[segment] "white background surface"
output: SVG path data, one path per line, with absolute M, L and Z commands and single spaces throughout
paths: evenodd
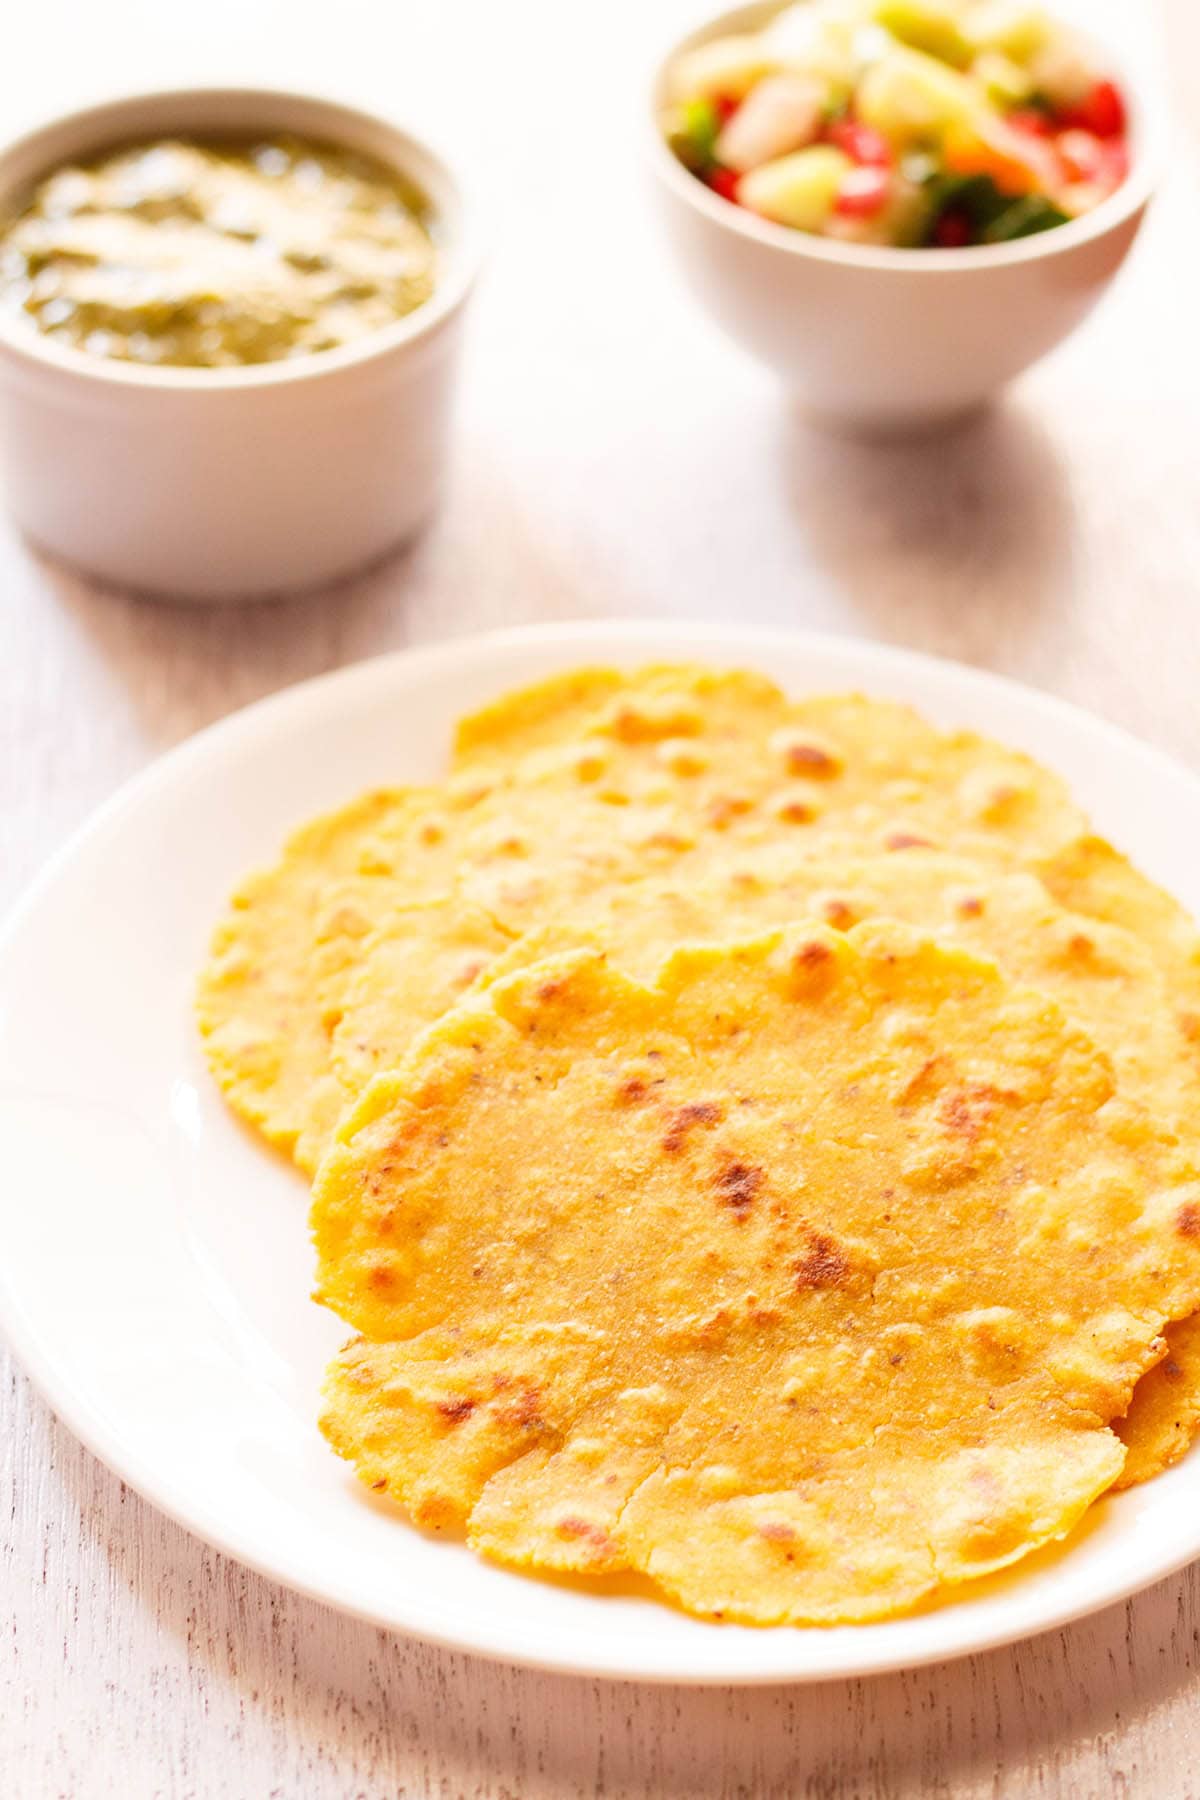
M 627 68 L 675 9 L 631 0 L 599 10 L 545 0 L 205 5 L 55 2 L 6 16 L 0 110 L 5 127 L 119 86 L 205 77 L 312 81 L 452 127 L 482 151 L 499 198 L 496 253 L 472 335 L 454 492 L 434 533 L 406 559 L 343 589 L 233 618 L 160 609 L 91 591 L 0 534 L 0 900 L 7 901 L 90 806 L 161 749 L 243 701 L 315 671 L 382 649 L 502 623 L 617 613 L 794 622 L 957 654 L 1080 700 L 1200 765 L 1200 511 L 1197 199 L 1200 26 L 1192 0 L 1169 0 L 1181 132 L 1175 184 L 1126 283 L 1089 329 L 990 418 L 953 441 L 882 451 L 810 439 L 765 381 L 684 308 L 643 211 L 626 129 L 635 103 Z M 0 1449 L 0 1796 L 320 1796 L 800 1795 L 1130 1794 L 1171 1800 L 1200 1793 L 1199 1590 L 1194 1573 L 1071 1631 L 953 1668 L 794 1693 L 692 1695 L 522 1675 L 389 1639 L 248 1576 L 159 1519 L 81 1451 L 12 1372 Z

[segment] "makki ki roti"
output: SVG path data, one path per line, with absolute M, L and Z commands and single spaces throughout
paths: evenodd
M 382 790 L 363 795 L 338 812 L 317 819 L 292 834 L 280 865 L 249 876 L 233 894 L 228 913 L 217 927 L 196 988 L 197 1017 L 210 1069 L 235 1112 L 290 1154 L 307 1122 L 315 1088 L 326 1072 L 328 1061 L 327 1017 L 338 1010 L 330 998 L 342 956 L 350 957 L 355 943 L 342 930 L 326 930 L 330 915 L 322 899 L 334 881 L 360 868 L 379 823 L 405 803 L 398 791 Z
M 674 947 L 684 944 L 728 941 L 802 919 L 815 918 L 843 931 L 868 920 L 893 919 L 997 962 L 1005 974 L 1056 999 L 1112 1059 L 1124 1090 L 1157 1109 L 1160 1119 L 1200 1146 L 1200 1052 L 1179 1014 L 1161 969 L 1141 942 L 1123 927 L 1067 911 L 1032 874 L 995 872 L 967 859 L 923 849 L 865 858 L 807 856 L 766 846 L 743 850 L 722 874 L 694 884 L 663 880 L 621 885 L 580 901 L 570 914 L 506 942 L 466 906 L 446 907 L 442 916 L 462 921 L 472 952 L 453 964 L 463 993 L 468 975 L 484 984 L 593 935 L 621 971 L 649 981 Z M 400 908 L 363 940 L 332 1038 L 332 1061 L 348 1103 L 374 1073 L 397 1065 L 417 1032 L 444 1009 L 413 1008 L 409 964 L 427 967 L 417 940 L 423 914 Z M 419 999 L 435 998 L 426 986 Z
M 723 868 L 737 848 L 786 839 L 814 853 L 838 847 L 886 851 L 930 844 L 1007 866 L 1062 851 L 1086 824 L 1058 780 L 1020 754 L 965 732 L 941 734 L 903 706 L 855 697 L 790 702 L 761 675 L 679 666 L 636 671 L 586 670 L 552 678 L 482 709 L 459 727 L 453 772 L 444 783 L 371 795 L 304 828 L 289 841 L 278 864 L 243 884 L 218 932 L 200 983 L 199 1017 L 213 1071 L 234 1109 L 312 1173 L 324 1136 L 330 1102 L 328 1043 L 359 939 L 398 906 L 462 897 L 510 936 L 570 912 L 599 888 L 656 876 L 691 881 Z
M 521 929 L 531 908 L 616 878 L 640 862 L 669 863 L 680 837 L 672 813 L 660 801 L 671 792 L 671 775 L 659 770 L 654 807 L 622 805 L 599 776 L 612 765 L 602 742 L 572 742 L 577 717 L 605 704 L 613 681 L 601 670 L 529 689 L 524 709 L 501 734 L 513 767 L 502 771 L 482 763 L 433 786 L 380 789 L 305 825 L 290 837 L 277 864 L 250 877 L 235 892 L 199 981 L 198 1017 L 212 1071 L 234 1109 L 311 1173 L 329 1096 L 329 1034 L 338 1013 L 338 974 L 352 967 L 358 942 L 375 920 L 401 906 L 433 903 L 463 888 L 463 868 L 498 924 L 511 915 L 510 935 Z M 745 722 L 783 700 L 771 683 L 749 676 L 721 676 L 688 669 L 629 678 L 623 685 L 652 699 L 659 719 L 677 689 L 694 718 L 697 696 L 703 699 L 710 728 L 728 735 L 726 697 Z M 571 741 L 546 754 L 555 716 Z M 527 735 L 528 771 L 517 753 L 522 731 Z
M 1195 1161 L 1134 1100 L 1115 1094 L 1111 1063 L 1046 995 L 1008 983 L 992 964 L 888 924 L 839 932 L 816 926 L 673 955 L 649 988 L 584 948 L 516 972 L 463 1002 L 415 1043 L 402 1069 L 376 1077 L 342 1126 L 314 1189 L 320 1297 L 364 1335 L 332 1367 L 323 1425 L 334 1446 L 424 1525 L 462 1525 L 479 1551 L 517 1566 L 585 1571 L 637 1568 L 690 1610 L 759 1624 L 880 1618 L 1062 1536 L 1121 1472 L 1125 1452 L 1108 1426 L 1164 1350 L 1161 1328 L 1200 1303 L 1200 1192 Z
M 1124 1091 L 1145 1105 L 1196 1154 L 1200 1152 L 1200 1055 L 1186 1010 L 1179 1010 L 1180 970 L 1168 982 L 1159 963 L 1125 925 L 1066 911 L 1030 873 L 996 874 L 964 859 L 918 849 L 874 858 L 808 859 L 766 849 L 745 851 L 724 876 L 693 887 L 658 881 L 618 887 L 580 906 L 568 920 L 529 932 L 507 946 L 465 908 L 445 908 L 440 916 L 470 932 L 470 950 L 449 965 L 460 996 L 471 979 L 485 983 L 569 947 L 582 933 L 595 935 L 617 968 L 648 980 L 676 944 L 722 941 L 812 916 L 844 931 L 867 919 L 894 918 L 997 962 L 1006 975 L 1053 997 L 1111 1059 Z M 402 910 L 363 942 L 332 1040 L 331 1104 L 321 1124 L 327 1143 L 338 1115 L 374 1074 L 400 1062 L 414 1035 L 448 1005 L 426 975 L 441 971 L 437 941 L 414 942 L 412 912 Z M 1118 1484 L 1126 1487 L 1160 1472 L 1183 1455 L 1200 1420 L 1200 1330 L 1185 1322 L 1167 1328 L 1168 1356 L 1139 1386 L 1120 1432 L 1131 1452 Z M 411 968 L 419 972 L 421 1005 L 415 1008 Z M 1107 850 L 1101 866 L 1129 866 Z M 1077 881 L 1070 897 L 1093 899 Z
M 201 981 L 200 1014 L 214 1071 L 236 1109 L 313 1172 L 343 1104 L 370 1072 L 401 1053 L 395 1023 L 415 1030 L 459 999 L 476 971 L 483 978 L 522 928 L 577 916 L 648 869 L 655 881 L 675 869 L 682 887 L 734 867 L 749 843 L 767 861 L 778 844 L 781 860 L 886 844 L 885 899 L 868 910 L 897 913 L 997 956 L 1010 972 L 1050 987 L 1129 1069 L 1163 1070 L 1159 1105 L 1192 1076 L 1188 1049 L 1173 1077 L 1160 1050 L 1175 1034 L 1157 1005 L 1136 1018 L 1138 983 L 1068 946 L 1067 991 L 1029 955 L 1013 960 L 1015 920 L 1000 943 L 993 911 L 976 933 L 930 894 L 931 911 L 920 900 L 937 858 L 924 842 L 968 843 L 981 865 L 1029 863 L 1065 906 L 1136 933 L 1169 982 L 1177 1028 L 1192 1042 L 1200 1014 L 1200 939 L 1184 910 L 1102 841 L 1078 833 L 1081 821 L 1053 775 L 970 734 L 940 735 L 904 707 L 852 697 L 788 704 L 763 678 L 684 669 L 582 670 L 540 683 L 472 715 L 458 730 L 454 775 L 436 787 L 373 793 L 295 834 L 280 865 L 243 885 Z M 1173 1327 L 1169 1409 L 1136 1395 L 1125 1433 L 1137 1451 L 1128 1465 L 1152 1473 L 1174 1460 L 1200 1407 L 1200 1345 Z M 785 746 L 791 779 L 777 808 L 743 809 L 723 778 L 730 769 L 765 769 Z M 587 837 L 597 829 L 594 809 L 565 847 L 554 806 L 579 800 L 575 783 L 604 795 L 598 828 L 612 839 L 592 861 Z M 664 823 L 662 772 L 667 763 L 679 781 L 688 830 L 705 810 L 695 843 Z M 514 840 L 503 810 L 526 779 L 525 815 L 541 833 L 532 860 Z M 391 994 L 372 996 L 370 942 L 388 936 L 397 966 Z M 754 926 L 785 917 L 787 909 L 735 906 L 730 915 Z M 943 809 L 939 819 L 911 812 L 927 788 Z M 642 802 L 611 784 L 614 755 Z M 464 860 L 477 902 L 460 892 Z M 693 920 L 681 920 L 678 940 L 697 935 Z M 1101 1012 L 1082 1003 L 1088 981 Z M 410 938 L 395 931 L 403 917 L 415 928 Z
M 1046 890 L 1066 906 L 1136 934 L 1159 968 L 1171 999 L 1175 1027 L 1189 1047 L 1180 1058 L 1188 1080 L 1200 1056 L 1200 934 L 1186 909 L 1104 840 L 1089 833 L 1035 866 Z M 1121 1431 L 1130 1453 L 1118 1486 L 1130 1486 L 1161 1473 L 1184 1454 L 1200 1425 L 1200 1320 L 1190 1320 L 1171 1327 L 1167 1334 L 1169 1353 L 1160 1366 L 1138 1386 Z
M 1126 1461 L 1115 1487 L 1128 1488 L 1150 1480 L 1178 1461 L 1188 1450 L 1200 1426 L 1200 1315 L 1195 1314 L 1166 1328 L 1167 1354 L 1137 1383 L 1129 1409 L 1113 1426 L 1127 1448 Z
M 1174 897 L 1153 882 L 1103 839 L 1090 833 L 1071 841 L 1051 856 L 1032 865 L 1047 892 L 1067 908 L 1117 926 L 1138 937 L 1150 951 L 1168 983 L 1174 999 L 1178 1026 L 1187 1038 L 1200 1048 L 1200 934 L 1192 917 Z
M 312 1089 L 306 1123 L 295 1145 L 300 1166 L 314 1170 L 331 1142 L 341 1114 L 375 1073 L 402 1060 L 412 1040 L 429 1024 L 439 1018 L 513 952 L 514 940 L 500 929 L 487 912 L 458 897 L 397 908 L 362 941 L 354 966 L 339 982 L 339 1018 L 326 1037 L 322 1076 Z M 342 896 L 343 907 L 358 908 L 362 894 L 354 889 Z

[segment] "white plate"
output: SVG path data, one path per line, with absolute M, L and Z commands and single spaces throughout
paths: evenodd
M 751 631 L 614 623 L 497 635 L 369 663 L 304 685 L 249 709 L 183 746 L 118 795 L 46 871 L 0 939 L 0 1130 L 6 1173 L 0 1193 L 0 1321 L 59 1416 L 121 1477 L 191 1530 L 270 1577 L 362 1617 L 464 1649 L 558 1670 L 680 1681 L 800 1680 L 913 1666 L 1033 1634 L 1120 1599 L 1200 1554 L 1200 1457 L 1096 1509 L 1073 1542 L 918 1616 L 866 1627 L 760 1631 L 696 1622 L 632 1591 L 593 1594 L 488 1567 L 458 1545 L 423 1537 L 366 1494 L 325 1447 L 313 1424 L 320 1371 L 345 1329 L 306 1299 L 312 1269 L 301 1179 L 234 1123 L 206 1075 L 189 1012 L 193 978 L 226 891 L 248 866 L 269 859 L 289 826 L 369 785 L 430 776 L 441 769 L 454 717 L 506 688 L 574 663 L 692 657 L 761 668 L 797 692 L 859 688 L 908 700 L 943 724 L 970 724 L 1029 750 L 1066 775 L 1103 829 L 1195 910 L 1200 910 L 1200 783 L 1157 753 L 1057 701 L 965 668 L 860 643 Z

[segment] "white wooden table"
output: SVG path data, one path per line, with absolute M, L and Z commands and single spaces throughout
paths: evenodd
M 539 0 L 218 0 L 179 9 L 168 0 L 47 0 L 6 21 L 0 93 L 2 129 L 108 89 L 201 78 L 310 82 L 445 124 L 484 153 L 497 175 L 496 252 L 474 323 L 452 495 L 435 529 L 406 557 L 336 591 L 231 614 L 160 606 L 101 591 L 39 560 L 0 526 L 0 905 L 96 803 L 157 753 L 235 706 L 328 667 L 402 645 L 517 621 L 609 615 L 734 617 L 869 636 L 965 658 L 1083 701 L 1200 766 L 1200 260 L 1197 210 L 1200 19 L 1194 0 L 1169 0 L 1181 128 L 1177 172 L 1135 268 L 1095 323 L 988 418 L 952 439 L 881 450 L 810 437 L 763 378 L 688 309 L 660 255 L 629 145 L 633 64 L 672 23 L 673 0 L 626 0 L 593 9 Z M 568 1800 L 568 1796 L 1127 1796 L 1172 1800 L 1200 1795 L 1200 1575 L 1194 1570 L 1077 1628 L 952 1667 L 813 1690 L 687 1692 L 538 1677 L 399 1641 L 274 1587 L 206 1549 L 130 1494 L 63 1431 L 0 1349 L 0 1800 L 409 1796 Z

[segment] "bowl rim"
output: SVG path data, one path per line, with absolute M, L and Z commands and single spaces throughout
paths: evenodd
M 423 133 L 412 131 L 382 112 L 347 101 L 330 92 L 293 87 L 213 83 L 135 89 L 48 117 L 0 143 L 0 186 L 10 163 L 47 143 L 46 174 L 64 159 L 50 147 L 62 132 L 81 133 L 80 153 L 89 137 L 95 150 L 122 142 L 122 121 L 148 108 L 245 107 L 249 116 L 256 105 L 315 110 L 327 119 L 330 142 L 345 143 L 340 130 L 357 127 L 387 134 L 395 149 L 375 152 L 379 160 L 423 187 L 411 165 L 423 163 L 432 168 L 454 204 L 455 224 L 432 296 L 402 318 L 365 334 L 353 343 L 281 361 L 216 368 L 147 365 L 105 357 L 58 342 L 0 308 L 0 350 L 22 364 L 48 369 L 98 388 L 203 394 L 283 387 L 329 379 L 431 337 L 462 307 L 476 279 L 484 256 L 472 186 L 449 155 Z M 181 130 L 202 135 L 204 124 L 190 122 Z M 296 125 L 301 136 L 326 128 Z M 129 133 L 134 141 L 142 134 L 134 123 Z
M 789 4 L 789 0 L 741 0 L 736 6 L 696 14 L 689 29 L 674 33 L 668 47 L 655 55 L 649 80 L 644 85 L 648 105 L 643 116 L 644 148 L 656 176 L 676 195 L 716 225 L 760 245 L 782 251 L 795 258 L 847 268 L 916 275 L 977 272 L 1032 263 L 1067 254 L 1126 225 L 1148 206 L 1160 183 L 1165 154 L 1167 104 L 1164 84 L 1141 69 L 1124 69 L 1120 79 L 1135 101 L 1136 127 L 1132 167 L 1123 183 L 1099 206 L 1064 225 L 1009 243 L 948 249 L 855 244 L 819 236 L 768 221 L 716 194 L 680 163 L 668 147 L 661 126 L 664 82 L 671 65 L 684 50 L 727 32 L 752 28 L 756 17 L 765 23 Z M 1102 32 L 1081 32 L 1115 57 Z

